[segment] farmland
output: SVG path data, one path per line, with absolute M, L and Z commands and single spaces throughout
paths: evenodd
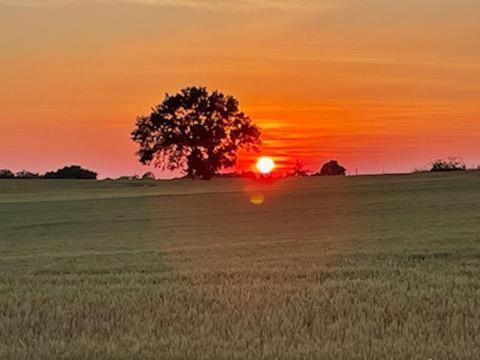
M 459 173 L 368 176 L 337 178 L 295 178 L 266 182 L 237 179 L 216 179 L 209 182 L 175 181 L 112 181 L 0 180 L 0 359 L 307 359 L 478 359 L 480 345 L 480 172 Z

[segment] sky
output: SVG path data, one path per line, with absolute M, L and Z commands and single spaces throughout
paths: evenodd
M 235 96 L 240 102 L 240 106 L 262 129 L 262 154 L 241 153 L 237 169 L 250 169 L 258 155 L 272 156 L 285 169 L 298 158 L 305 162 L 308 169 L 317 171 L 325 160 L 336 159 L 352 173 L 408 172 L 425 168 L 435 159 L 452 156 L 460 157 L 471 167 L 480 164 L 480 14 L 480 1 L 473 0 L 178 0 L 0 0 L 0 168 L 44 172 L 69 164 L 78 164 L 98 171 L 101 177 L 140 174 L 153 168 L 138 164 L 130 135 L 137 116 L 149 114 L 151 107 L 162 100 L 166 92 L 174 93 L 187 86 L 200 85 Z M 156 169 L 157 176 L 170 176 Z

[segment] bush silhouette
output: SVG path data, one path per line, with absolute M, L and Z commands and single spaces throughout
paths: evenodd
M 450 158 L 446 160 L 442 159 L 438 159 L 432 163 L 431 172 L 440 172 L 461 171 L 465 171 L 466 169 L 466 164 L 456 158 Z
M 73 165 L 71 166 L 67 166 L 54 172 L 47 172 L 44 176 L 45 179 L 89 179 L 93 180 L 97 179 L 97 173 L 83 168 L 77 165 Z
M 320 171 L 317 175 L 324 176 L 342 176 L 346 175 L 346 169 L 342 166 L 337 162 L 337 161 L 333 160 L 328 162 L 323 165 Z
M 10 179 L 15 178 L 15 174 L 11 171 L 7 169 L 1 169 L 0 172 L 0 179 Z
M 153 164 L 162 168 L 172 170 L 181 169 L 186 173 L 186 177 L 194 179 L 210 179 L 221 170 L 232 167 L 236 162 L 239 148 L 256 149 L 260 142 L 260 130 L 252 123 L 251 119 L 239 110 L 239 103 L 234 97 L 225 95 L 217 91 L 209 93 L 205 87 L 189 87 L 174 95 L 167 94 L 163 102 L 155 107 L 149 116 L 137 117 L 136 126 L 132 133 L 132 140 L 140 145 L 137 153 L 140 162 L 144 164 Z

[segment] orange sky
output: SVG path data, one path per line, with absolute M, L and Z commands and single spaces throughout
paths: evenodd
M 174 92 L 187 85 L 203 85 L 237 96 L 243 108 L 263 129 L 263 154 L 273 156 L 287 166 L 297 158 L 303 159 L 311 170 L 317 170 L 323 161 L 336 158 L 352 172 L 369 173 L 410 171 L 439 157 L 462 156 L 469 166 L 480 164 L 480 21 L 480 2 L 476 0 L 297 0 L 177 0 L 0 0 L 0 168 L 27 169 L 42 172 L 75 162 L 98 171 L 102 177 L 145 172 L 149 168 L 138 165 L 134 153 L 137 147 L 128 139 L 136 116 L 148 113 L 150 107 L 162 99 L 165 92 Z M 252 162 L 250 156 L 242 156 L 239 167 L 248 168 Z

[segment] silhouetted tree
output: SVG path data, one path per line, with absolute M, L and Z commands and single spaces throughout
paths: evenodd
M 77 165 L 73 165 L 71 166 L 67 166 L 54 172 L 47 172 L 44 176 L 45 179 L 97 179 L 97 173 L 83 168 Z
M 296 159 L 291 175 L 291 176 L 300 177 L 304 177 L 308 175 L 308 171 L 306 169 L 305 171 L 305 166 L 304 162 L 299 159 Z
M 42 177 L 37 173 L 33 173 L 25 170 L 19 171 L 21 172 L 16 173 L 16 178 L 19 179 L 31 179 L 38 178 Z
M 0 179 L 10 179 L 15 178 L 15 174 L 11 171 L 7 169 L 1 169 L 0 172 Z
M 446 160 L 443 159 L 439 159 L 433 162 L 432 165 L 431 172 L 438 172 L 459 171 L 465 171 L 466 169 L 466 164 L 456 158 L 450 158 Z
M 234 97 L 225 95 L 217 91 L 209 93 L 205 87 L 189 87 L 174 95 L 167 94 L 162 103 L 153 108 L 150 115 L 138 117 L 136 123 L 136 127 L 132 133 L 132 139 L 139 144 L 138 156 L 141 163 L 146 164 L 152 163 L 164 169 L 174 170 L 179 169 L 185 171 L 187 177 L 194 179 L 209 179 L 220 170 L 231 167 L 236 163 L 238 149 L 243 148 L 257 150 L 260 143 L 260 130 L 252 122 L 250 118 L 240 111 L 238 102 Z
M 324 176 L 337 176 L 339 175 L 344 176 L 346 173 L 346 169 L 342 166 L 337 162 L 337 161 L 333 160 L 328 162 L 323 165 L 320 171 L 317 175 Z
M 155 180 L 156 178 L 153 172 L 147 172 L 142 176 L 142 180 Z

